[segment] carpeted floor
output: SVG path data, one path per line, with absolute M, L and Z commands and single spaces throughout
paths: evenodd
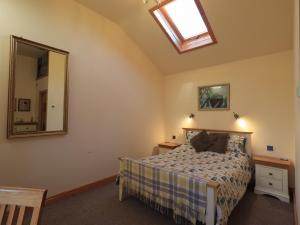
M 118 200 L 118 187 L 113 184 L 109 184 L 103 187 L 91 190 L 87 192 L 47 205 L 43 211 L 42 224 L 45 225 L 155 225 L 175 225 L 171 217 L 164 216 L 143 204 L 139 201 L 131 198 L 121 203 Z M 230 217 L 228 225 L 293 225 L 292 204 L 287 204 L 273 198 L 264 196 L 258 196 L 248 191 Z

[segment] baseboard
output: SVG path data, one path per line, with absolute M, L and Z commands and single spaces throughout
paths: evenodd
M 61 193 L 48 198 L 46 201 L 46 204 L 49 204 L 59 200 L 61 200 L 77 194 L 84 192 L 96 187 L 100 187 L 112 182 L 116 179 L 117 175 L 113 175 L 115 176 L 108 177 L 97 181 L 80 187 L 64 192 Z
M 298 222 L 297 209 L 296 196 L 294 191 L 294 195 L 292 196 L 294 196 L 293 201 L 294 199 L 294 225 L 298 225 Z

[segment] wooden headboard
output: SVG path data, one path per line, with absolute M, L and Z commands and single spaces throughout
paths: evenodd
M 214 129 L 200 128 L 182 128 L 183 130 L 188 131 L 204 131 L 211 132 L 222 133 L 226 133 L 239 134 L 250 135 L 254 133 L 252 132 L 236 131 L 224 130 Z
M 251 142 L 251 140 L 253 132 L 236 131 L 228 130 L 211 129 L 203 128 L 182 128 L 185 132 L 186 136 L 188 131 L 205 131 L 209 133 L 213 132 L 216 133 L 224 133 L 235 134 L 239 135 L 244 136 L 247 138 L 246 146 L 246 150 L 249 155 L 252 155 Z

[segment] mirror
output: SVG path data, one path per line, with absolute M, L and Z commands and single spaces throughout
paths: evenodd
M 8 122 L 7 134 L 8 138 L 26 137 L 59 134 L 66 134 L 67 128 L 68 76 L 67 70 L 68 68 L 68 52 L 14 36 L 11 36 L 11 43 L 10 77 L 9 86 Z

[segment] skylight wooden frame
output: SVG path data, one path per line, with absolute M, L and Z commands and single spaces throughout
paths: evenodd
M 157 5 L 150 9 L 149 10 L 150 14 L 152 15 L 154 19 L 166 35 L 171 42 L 172 44 L 178 52 L 180 54 L 197 49 L 212 45 L 217 43 L 216 37 L 215 36 L 213 32 L 207 17 L 202 6 L 200 2 L 200 0 L 194 0 L 195 3 L 199 12 L 208 31 L 207 33 L 202 34 L 186 39 L 184 39 L 184 38 L 175 24 L 164 8 L 164 6 L 176 0 L 166 0 L 161 3 Z M 173 35 L 173 39 L 168 32 L 159 20 L 155 14 L 155 10 L 159 10 L 164 20 L 169 26 L 171 28 L 170 31 Z M 212 43 L 201 44 L 201 37 L 203 42 L 203 38 L 207 38 L 208 37 L 211 39 Z

